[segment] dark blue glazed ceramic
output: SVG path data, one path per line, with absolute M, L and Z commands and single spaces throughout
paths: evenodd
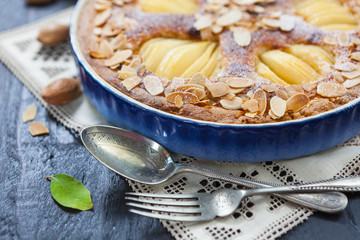
M 145 105 L 130 98 L 113 87 L 100 77 L 91 67 L 81 52 L 77 38 L 77 28 L 79 15 L 86 0 L 79 0 L 74 11 L 71 24 L 71 43 L 79 71 L 84 91 L 94 106 L 110 121 L 118 126 L 144 135 L 158 142 L 171 151 L 189 156 L 211 160 L 241 162 L 269 161 L 294 158 L 311 154 L 330 148 L 344 142 L 360 133 L 360 100 L 358 99 L 337 109 L 308 118 L 278 123 L 241 125 L 214 123 L 190 119 L 170 114 Z

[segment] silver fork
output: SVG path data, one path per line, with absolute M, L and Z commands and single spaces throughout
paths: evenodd
M 360 191 L 360 177 L 352 177 L 348 178 L 338 179 L 323 182 L 297 185 L 241 190 L 221 189 L 211 193 L 165 194 L 137 193 L 127 192 L 125 199 L 129 201 L 126 204 L 132 207 L 128 211 L 138 214 L 150 217 L 168 220 L 181 221 L 201 221 L 212 220 L 217 216 L 221 217 L 228 216 L 236 210 L 240 202 L 245 198 L 254 195 L 269 193 L 319 192 L 340 191 L 351 192 Z M 325 201 L 332 201 L 328 199 Z

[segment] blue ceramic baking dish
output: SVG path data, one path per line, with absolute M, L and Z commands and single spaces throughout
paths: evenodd
M 222 161 L 243 162 L 269 161 L 295 158 L 315 153 L 332 147 L 344 142 L 360 133 L 360 100 L 358 99 L 334 110 L 308 118 L 278 123 L 241 125 L 216 123 L 190 119 L 164 112 L 148 106 L 127 96 L 110 85 L 95 72 L 86 60 L 81 50 L 77 36 L 78 20 L 82 9 L 87 0 L 79 0 L 72 16 L 71 27 L 71 44 L 79 72 L 84 91 L 98 111 L 111 122 L 118 126 L 144 135 L 158 142 L 171 151 L 185 155 L 205 159 Z

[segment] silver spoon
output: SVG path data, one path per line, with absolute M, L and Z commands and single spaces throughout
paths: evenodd
M 83 129 L 80 134 L 83 143 L 90 153 L 100 162 L 107 167 L 120 175 L 137 182 L 148 184 L 156 184 L 163 183 L 176 174 L 182 172 L 190 172 L 217 179 L 233 183 L 242 185 L 249 188 L 260 188 L 278 186 L 271 184 L 228 175 L 208 169 L 198 167 L 194 165 L 184 165 L 175 163 L 166 149 L 156 142 L 148 138 L 138 134 L 115 127 L 105 126 L 91 126 Z M 336 192 L 332 193 L 293 194 L 285 194 L 277 195 L 288 200 L 307 207 L 324 212 L 331 213 L 339 212 L 345 209 L 348 201 L 346 195 Z

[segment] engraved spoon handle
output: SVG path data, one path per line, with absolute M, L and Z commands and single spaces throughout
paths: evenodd
M 314 193 L 310 194 L 273 194 L 287 200 L 301 205 L 307 207 L 323 212 L 330 213 L 336 213 L 342 211 L 346 208 L 348 202 L 347 198 L 344 194 L 340 193 Z M 262 188 L 278 186 L 280 185 L 266 183 L 262 182 L 229 175 L 225 174 L 212 170 L 191 165 L 179 165 L 175 172 L 177 173 L 184 172 L 189 172 L 194 173 L 213 178 L 218 179 L 229 182 L 242 185 L 249 188 Z

